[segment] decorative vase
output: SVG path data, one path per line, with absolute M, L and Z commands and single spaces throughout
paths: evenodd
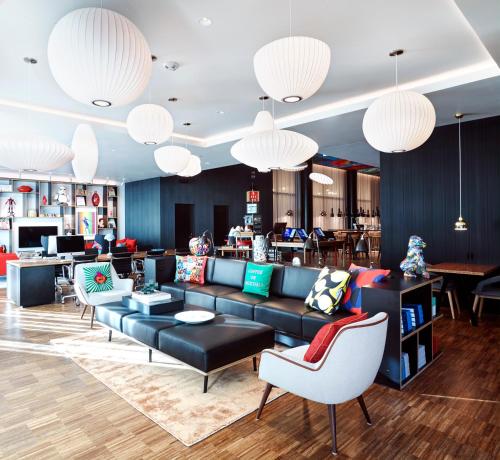
M 29 193 L 33 191 L 32 187 L 31 187 L 27 185 L 22 185 L 17 187 L 17 190 L 22 193 Z
M 265 239 L 263 235 L 256 235 L 253 244 L 253 254 L 254 262 L 266 262 L 267 258 L 266 256 L 265 245 Z
M 42 205 L 45 205 L 43 206 L 47 205 L 47 197 L 44 195 L 43 194 L 42 201 Z
M 92 195 L 91 199 L 92 201 L 93 206 L 98 207 L 100 203 L 100 199 L 99 195 L 96 190 Z

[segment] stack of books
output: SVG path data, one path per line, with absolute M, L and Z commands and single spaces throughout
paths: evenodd
M 418 369 L 420 369 L 426 365 L 426 360 L 425 345 L 421 344 L 419 344 L 418 347 L 418 365 L 417 363 Z
M 410 370 L 409 357 L 408 353 L 404 352 L 403 352 L 401 356 L 401 379 L 403 380 L 407 379 L 410 375 Z
M 432 316 L 433 318 L 436 317 L 437 313 L 437 300 L 436 296 L 433 295 L 432 298 Z
M 402 334 L 404 335 L 414 330 L 418 327 L 424 324 L 423 308 L 421 304 L 404 304 L 402 308 L 401 329 Z

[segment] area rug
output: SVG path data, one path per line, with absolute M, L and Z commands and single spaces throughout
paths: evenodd
M 203 376 L 161 353 L 153 351 L 153 363 L 148 363 L 148 349 L 132 341 L 123 335 L 114 332 L 112 342 L 108 342 L 108 330 L 101 329 L 87 333 L 52 340 L 51 343 L 58 352 L 67 356 L 142 413 L 187 446 L 191 446 L 247 415 L 257 410 L 265 385 L 253 370 L 252 360 L 245 361 L 209 377 L 208 393 L 202 394 Z M 285 393 L 281 390 L 273 389 L 269 402 Z

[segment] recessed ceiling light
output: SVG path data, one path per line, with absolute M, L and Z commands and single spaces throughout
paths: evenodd
M 221 110 L 220 110 L 216 112 L 220 115 L 223 115 L 225 112 Z
M 23 59 L 25 63 L 33 64 L 37 64 L 37 59 L 29 57 L 24 57 Z
M 208 27 L 212 25 L 212 21 L 210 18 L 206 17 L 201 17 L 198 21 L 200 25 L 204 27 Z
M 178 98 L 174 97 L 168 98 L 168 101 L 171 102 L 177 102 L 178 100 Z
M 191 122 L 185 122 L 184 121 L 183 126 L 190 126 L 191 124 Z
M 92 104 L 101 107 L 107 107 L 111 106 L 111 102 L 104 100 L 96 100 L 92 101 Z

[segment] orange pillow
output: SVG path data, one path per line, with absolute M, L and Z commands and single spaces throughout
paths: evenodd
M 331 342 L 332 342 L 338 331 L 345 325 L 364 320 L 368 318 L 368 312 L 364 313 L 353 315 L 325 325 L 318 331 L 306 352 L 303 359 L 308 362 L 315 363 L 319 361 L 323 356 Z

